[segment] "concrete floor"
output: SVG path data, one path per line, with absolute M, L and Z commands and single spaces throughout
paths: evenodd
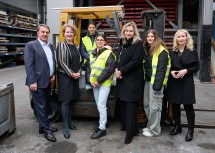
M 96 120 L 87 119 L 75 119 L 75 124 L 79 130 L 75 131 L 71 131 L 71 135 L 70 139 L 64 139 L 62 132 L 62 122 L 58 122 L 53 125 L 59 129 L 55 134 L 58 142 L 52 143 L 45 140 L 43 136 L 38 134 L 38 124 L 30 107 L 28 95 L 28 88 L 24 85 L 25 79 L 25 75 L 24 66 L 19 66 L 17 67 L 9 68 L 0 70 L 0 83 L 2 84 L 10 82 L 14 82 L 15 93 L 16 125 L 16 129 L 15 133 L 9 136 L 6 134 L 0 136 L 0 153 L 174 153 L 215 153 L 215 130 L 212 128 L 196 128 L 193 141 L 189 142 L 185 142 L 184 140 L 187 130 L 186 126 L 183 128 L 182 133 L 175 136 L 170 136 L 169 133 L 172 127 L 162 127 L 162 135 L 159 137 L 155 137 L 149 138 L 145 137 L 141 134 L 133 139 L 132 143 L 128 145 L 124 145 L 125 132 L 120 131 L 120 125 L 118 120 L 109 120 L 110 126 L 107 130 L 107 136 L 104 137 L 98 140 L 91 140 L 90 137 L 97 122 Z M 200 109 L 215 110 L 215 84 L 205 84 L 195 81 L 196 87 L 197 104 L 195 106 L 196 109 Z M 215 125 L 215 112 L 196 111 L 196 124 L 207 125 Z M 182 117 L 185 123 L 186 121 L 185 116 L 182 112 Z

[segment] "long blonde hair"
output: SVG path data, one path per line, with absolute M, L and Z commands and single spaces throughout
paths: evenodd
M 150 48 L 149 52 L 150 50 L 150 55 L 153 55 L 157 50 L 158 52 L 158 48 L 159 48 L 161 44 L 165 49 L 167 52 L 168 50 L 166 46 L 163 41 L 159 38 L 157 31 L 153 29 L 151 29 L 147 31 L 144 38 L 144 43 L 143 41 L 144 45 L 144 46 L 148 44 L 147 40 L 147 36 L 150 32 L 151 33 L 154 35 L 154 40 L 152 44 L 150 44 Z M 148 52 L 146 51 L 145 51 L 146 53 Z
M 123 27 L 121 33 L 121 37 L 124 44 L 126 41 L 126 39 L 124 35 L 126 27 L 131 26 L 133 27 L 134 31 L 134 35 L 132 43 L 133 45 L 136 41 L 141 40 L 139 32 L 135 23 L 136 22 L 130 22 L 126 23 Z
M 182 32 L 186 34 L 186 48 L 190 50 L 191 51 L 193 51 L 194 45 L 193 46 L 193 41 L 192 37 L 186 29 L 180 29 L 175 33 L 173 41 L 173 51 L 177 51 L 175 52 L 179 51 L 179 47 L 178 49 L 179 46 L 177 41 L 177 37 L 180 32 Z

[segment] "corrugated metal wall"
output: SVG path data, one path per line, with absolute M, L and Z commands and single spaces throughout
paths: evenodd
M 125 11 L 125 15 L 124 19 L 127 21 L 133 21 L 137 24 L 138 28 L 142 28 L 142 24 L 141 13 L 143 10 L 154 9 L 144 0 L 124 0 L 124 2 L 120 5 L 124 5 Z M 150 0 L 157 8 L 162 9 L 166 11 L 166 15 L 167 19 L 173 22 L 173 23 L 177 23 L 177 0 Z M 94 6 L 100 6 L 111 5 L 115 5 L 121 0 L 115 1 L 117 0 L 94 0 Z M 166 20 L 166 28 L 172 28 L 172 26 Z M 108 26 L 104 24 L 103 27 Z

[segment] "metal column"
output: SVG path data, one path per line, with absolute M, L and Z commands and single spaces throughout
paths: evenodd
M 213 0 L 199 0 L 199 17 L 198 22 L 199 20 L 198 27 L 198 40 L 197 47 L 199 55 L 200 61 L 200 65 L 199 78 L 201 82 L 210 82 L 210 71 L 211 53 L 211 47 L 212 29 L 212 25 L 213 7 L 212 9 L 213 4 Z

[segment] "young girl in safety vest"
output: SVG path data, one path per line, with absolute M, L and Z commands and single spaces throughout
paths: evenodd
M 95 99 L 98 111 L 99 111 L 99 125 L 95 130 L 91 136 L 91 139 L 97 139 L 106 135 L 107 114 L 107 101 L 110 91 L 113 79 L 113 75 L 115 67 L 115 56 L 109 46 L 105 46 L 107 42 L 105 35 L 98 35 L 96 38 L 96 43 L 97 47 L 90 55 L 90 71 L 88 67 L 87 72 L 87 74 L 90 82 L 93 89 Z
M 159 38 L 158 33 L 154 30 L 152 29 L 147 31 L 144 40 L 144 46 L 145 54 L 146 54 L 144 63 L 145 75 L 144 97 L 144 108 L 146 115 L 148 119 L 147 127 L 143 129 L 143 135 L 149 137 L 158 136 L 161 134 L 161 130 L 160 123 L 162 107 L 163 89 L 167 82 L 169 74 L 170 66 L 170 60 L 168 51 L 165 45 L 161 39 Z

